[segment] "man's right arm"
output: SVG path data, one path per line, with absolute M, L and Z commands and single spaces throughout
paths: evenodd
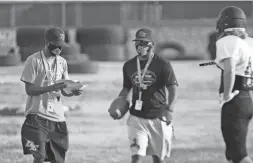
M 119 97 L 125 97 L 126 100 L 130 91 L 130 89 L 128 88 L 123 87 L 118 96 Z
M 27 95 L 32 96 L 37 96 L 48 92 L 57 91 L 62 89 L 65 88 L 65 84 L 62 82 L 63 83 L 59 83 L 52 85 L 44 87 L 35 86 L 35 85 L 31 83 L 25 82 L 25 87 Z
M 28 57 L 25 63 L 23 72 L 22 73 L 21 78 L 20 80 L 25 83 L 25 87 L 27 95 L 32 96 L 37 96 L 44 93 L 48 92 L 55 91 L 65 88 L 66 85 L 63 83 L 59 83 L 46 87 L 40 87 L 35 85 L 36 78 L 38 74 L 37 73 L 37 63 L 35 58 L 34 60 L 31 56 L 29 57 Z
M 122 96 L 120 97 L 125 97 L 127 99 L 129 93 L 132 87 L 132 84 L 127 74 L 126 68 L 126 64 L 124 64 L 123 69 L 123 87 L 118 96 L 118 97 Z
M 37 96 L 44 93 L 48 92 L 48 90 L 44 87 L 38 87 L 31 83 L 25 82 L 25 88 L 27 95 L 32 96 Z
M 117 99 L 120 98 L 120 99 L 125 98 L 123 99 L 127 101 L 128 100 L 128 96 L 132 86 L 131 82 L 128 77 L 126 71 L 126 67 L 124 63 L 123 70 L 123 87 L 120 92 L 118 96 L 113 102 Z M 125 115 L 123 114 L 122 116 L 121 112 L 120 112 L 121 113 L 117 112 L 117 110 L 119 111 L 118 108 L 112 108 L 115 109 L 113 112 L 110 111 L 111 107 L 109 110 L 110 115 L 114 120 L 119 119 L 120 119 Z

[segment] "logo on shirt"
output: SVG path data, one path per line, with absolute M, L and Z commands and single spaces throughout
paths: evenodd
M 143 81 L 142 88 L 146 89 L 146 88 L 150 86 L 156 82 L 157 78 L 154 72 L 147 70 L 147 72 L 145 74 Z M 140 87 L 139 79 L 138 77 L 138 73 L 136 72 L 131 76 L 131 80 L 134 86 L 139 87 Z M 143 73 L 143 69 L 141 72 L 141 76 Z

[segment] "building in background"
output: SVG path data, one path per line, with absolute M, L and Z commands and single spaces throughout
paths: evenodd
M 156 25 L 161 23 L 159 21 L 165 22 L 174 19 L 187 19 L 210 18 L 215 18 L 222 7 L 229 5 L 235 5 L 242 8 L 248 16 L 252 15 L 252 1 L 197 1 L 193 2 L 189 1 L 185 2 L 179 1 L 152 1 L 154 2 L 146 1 L 136 2 L 132 1 L 124 2 L 117 1 L 113 2 L 70 2 L 24 2 L 20 3 L 2 2 L 0 4 L 0 27 L 13 27 L 37 25 L 43 26 L 54 25 L 60 26 L 64 28 L 86 26 L 117 24 L 123 24 L 127 25 L 132 24 L 139 24 Z

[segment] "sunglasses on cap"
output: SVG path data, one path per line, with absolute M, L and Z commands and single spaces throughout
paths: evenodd
M 152 44 L 152 42 L 151 41 L 137 40 L 139 41 L 135 41 L 135 45 L 145 47 L 151 46 Z

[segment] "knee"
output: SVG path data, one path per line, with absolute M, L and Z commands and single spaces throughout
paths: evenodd
M 161 160 L 158 156 L 152 156 L 153 158 L 153 163 L 163 163 L 165 161 Z
M 37 159 L 35 157 L 33 163 L 44 163 L 44 159 Z
M 45 155 L 35 152 L 32 153 L 32 154 L 34 158 L 34 159 L 33 163 L 44 163 L 45 157 Z
M 140 155 L 133 155 L 132 158 L 132 162 L 130 163 L 142 163 L 142 156 Z

